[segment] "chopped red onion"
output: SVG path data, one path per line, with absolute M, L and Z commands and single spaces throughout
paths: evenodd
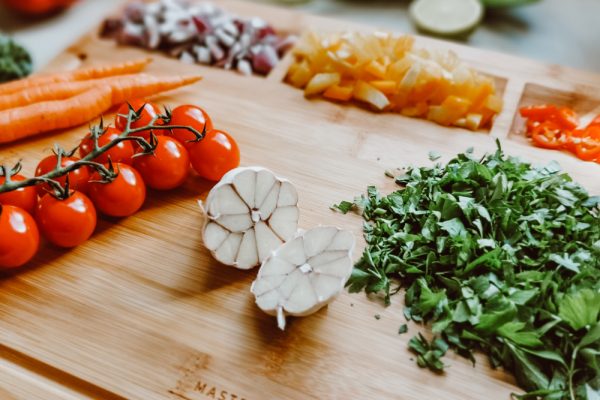
M 278 35 L 272 27 L 263 19 L 256 17 L 245 19 L 232 15 L 208 2 L 190 4 L 190 2 L 181 0 L 155 0 L 150 2 L 134 1 L 126 6 L 123 15 L 119 18 L 106 19 L 102 27 L 100 35 L 116 39 L 119 44 L 140 46 L 149 49 L 161 49 L 184 62 L 212 65 L 228 69 L 236 69 L 240 74 L 248 75 L 254 72 L 260 74 L 268 74 L 282 55 L 294 45 L 295 37 Z

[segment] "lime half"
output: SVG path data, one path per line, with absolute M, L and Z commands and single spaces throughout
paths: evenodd
M 483 15 L 483 7 L 480 0 L 414 0 L 410 7 L 410 13 L 411 17 L 419 29 L 439 35 L 448 36 L 453 36 L 462 34 L 467 32 L 478 25 Z

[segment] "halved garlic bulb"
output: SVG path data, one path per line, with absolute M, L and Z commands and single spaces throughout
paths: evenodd
M 219 262 L 241 269 L 249 269 L 258 265 L 283 243 L 296 234 L 299 216 L 297 191 L 289 181 L 275 176 L 270 170 L 260 167 L 241 167 L 230 171 L 212 188 L 203 207 L 207 216 L 203 232 L 204 244 Z
M 354 238 L 351 232 L 328 226 L 320 226 L 298 234 L 292 239 L 280 247 L 264 260 L 250 291 L 255 295 L 257 306 L 268 314 L 276 316 L 279 327 L 282 331 L 285 327 L 285 315 L 305 316 L 313 313 L 333 300 L 342 290 L 352 271 L 352 253 L 354 246 Z

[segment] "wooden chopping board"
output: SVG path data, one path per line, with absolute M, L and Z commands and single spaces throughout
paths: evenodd
M 519 391 L 509 373 L 492 369 L 482 356 L 475 367 L 463 359 L 450 354 L 445 361 L 452 366 L 441 376 L 416 367 L 406 341 L 420 328 L 411 323 L 408 336 L 396 334 L 403 319 L 400 297 L 388 309 L 361 294 L 344 293 L 334 303 L 310 317 L 291 320 L 285 333 L 277 330 L 274 320 L 257 309 L 248 290 L 256 271 L 240 271 L 217 264 L 201 244 L 202 217 L 195 200 L 205 197 L 212 184 L 193 175 L 183 188 L 165 193 L 151 192 L 141 212 L 125 220 L 102 219 L 92 240 L 69 252 L 46 245 L 22 274 L 0 280 L 0 399 L 243 399 L 509 399 L 510 392 Z M 287 57 L 267 78 L 240 76 L 233 72 L 184 64 L 154 53 L 150 73 L 203 74 L 203 82 L 152 100 L 170 106 L 188 103 L 201 105 L 212 115 L 215 125 L 233 134 L 241 146 L 243 165 L 262 165 L 293 181 L 299 190 L 301 213 L 300 226 L 306 228 L 322 223 L 350 229 L 361 238 L 359 216 L 342 216 L 329 210 L 330 204 L 354 197 L 372 183 L 389 192 L 395 185 L 383 175 L 384 169 L 428 162 L 427 152 L 434 149 L 447 158 L 473 145 L 478 154 L 495 149 L 494 138 L 500 138 L 507 153 L 542 163 L 553 159 L 594 194 L 600 193 L 600 165 L 582 162 L 568 154 L 533 148 L 521 134 L 522 121 L 514 115 L 520 105 L 541 102 L 567 103 L 583 114 L 598 105 L 599 75 L 419 37 L 416 46 L 452 49 L 479 70 L 494 76 L 504 92 L 505 107 L 490 132 L 472 132 L 390 114 L 375 114 L 359 108 L 304 98 L 302 92 L 281 82 L 291 58 Z M 224 8 L 242 15 L 263 17 L 280 30 L 298 34 L 308 28 L 323 30 L 374 29 L 369 27 L 240 2 L 218 1 Z M 74 44 L 49 66 L 47 71 L 148 56 L 144 50 L 117 46 L 90 33 Z M 57 142 L 70 149 L 87 131 L 83 127 L 0 147 L 0 162 L 9 163 L 23 158 L 26 173 L 31 173 L 39 159 Z

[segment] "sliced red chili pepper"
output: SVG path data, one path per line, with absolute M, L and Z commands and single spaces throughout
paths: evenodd
M 520 108 L 520 115 L 524 118 L 540 122 L 542 122 L 551 118 L 557 114 L 557 110 L 556 106 L 552 105 L 536 105 L 532 106 L 528 106 Z
M 600 157 L 600 126 L 591 126 L 586 128 L 582 137 L 578 141 L 575 145 L 575 154 L 581 159 L 587 161 L 593 161 Z
M 540 125 L 541 122 L 530 119 L 527 119 L 526 126 L 526 133 L 530 135 L 536 127 Z
M 579 118 L 574 110 L 568 107 L 559 107 L 554 118 L 559 125 L 565 129 L 571 130 L 576 128 L 579 124 Z
M 572 131 L 566 131 L 565 133 L 565 137 L 563 145 L 563 148 L 571 152 L 575 153 L 575 146 L 579 141 L 585 134 L 585 131 L 582 129 L 576 129 Z
M 549 149 L 560 149 L 565 141 L 565 135 L 560 126 L 556 122 L 552 121 L 543 122 L 533 129 L 532 134 L 532 140 L 537 146 Z

